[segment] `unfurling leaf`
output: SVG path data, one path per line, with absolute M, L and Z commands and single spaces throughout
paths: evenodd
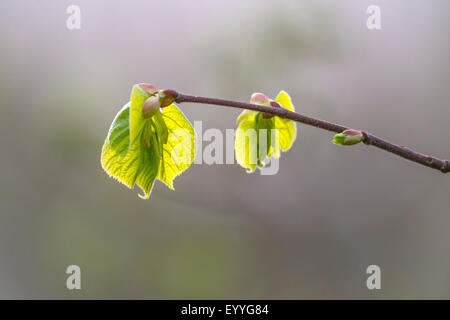
M 341 133 L 335 135 L 332 141 L 334 144 L 339 145 L 352 145 L 356 144 L 360 142 L 364 139 L 362 132 L 357 130 L 351 129 L 347 129 L 349 130 L 346 130 Z
M 296 124 L 294 121 L 276 116 L 271 114 L 248 110 L 244 110 L 239 116 L 237 120 L 238 128 L 236 133 L 235 146 L 237 162 L 250 173 L 254 171 L 256 167 L 264 167 L 263 161 L 271 156 L 280 157 L 280 150 L 287 151 L 291 148 L 296 138 Z M 289 96 L 286 92 L 281 91 L 275 100 L 281 106 L 291 111 L 295 111 L 294 107 Z M 271 106 L 271 100 L 261 93 L 255 93 L 249 102 L 267 106 Z
M 136 183 L 145 193 L 140 197 L 149 198 L 155 179 L 159 179 L 173 190 L 173 180 L 188 168 L 194 159 L 195 151 L 195 133 L 193 127 L 176 105 L 172 104 L 173 100 L 171 96 L 164 94 L 163 90 L 158 91 L 154 86 L 147 84 L 140 84 L 133 87 L 130 101 L 118 113 L 113 121 L 103 146 L 101 160 L 102 166 L 107 173 L 131 189 Z

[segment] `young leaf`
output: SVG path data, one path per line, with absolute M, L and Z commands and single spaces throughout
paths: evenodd
M 296 138 L 296 123 L 292 120 L 281 118 L 277 116 L 264 117 L 262 113 L 256 111 L 244 110 L 239 116 L 237 120 L 238 128 L 236 134 L 235 147 L 237 162 L 250 173 L 254 171 L 257 166 L 262 168 L 264 159 L 273 156 L 279 158 L 281 150 L 286 151 L 290 149 Z M 291 111 L 295 111 L 294 107 L 289 96 L 286 92 L 281 91 L 275 100 L 279 104 L 283 107 Z
M 279 142 L 280 146 L 283 151 L 288 151 L 292 146 L 296 138 L 297 130 L 296 126 L 296 122 L 288 119 L 282 118 L 276 116 L 272 118 L 275 119 L 275 128 L 277 128 L 279 133 Z M 283 107 L 295 113 L 295 109 L 291 101 L 290 97 L 285 91 L 281 91 L 276 98 L 274 102 L 277 102 Z
M 101 160 L 102 166 L 107 173 L 131 189 L 136 183 L 144 192 L 143 198 L 149 198 L 155 179 L 157 178 L 173 189 L 173 179 L 187 169 L 193 160 L 195 152 L 195 133 L 191 125 L 178 108 L 172 104 L 148 118 L 144 118 L 142 109 L 145 101 L 154 94 L 142 90 L 139 85 L 134 85 L 132 92 L 130 102 L 125 105 L 114 119 L 103 146 Z M 180 149 L 186 156 L 180 158 L 180 154 L 171 151 Z M 180 135 L 184 139 L 179 139 Z
M 190 166 L 194 159 L 196 149 L 195 132 L 191 124 L 177 106 L 172 104 L 162 109 L 161 117 L 159 121 L 163 123 L 167 126 L 168 134 L 165 138 L 166 143 L 162 143 L 161 164 L 157 178 L 166 184 L 171 189 L 173 189 L 173 180 Z
M 258 162 L 257 160 L 258 140 L 258 130 L 257 123 L 262 114 L 252 111 L 252 113 L 242 117 L 243 113 L 241 115 L 238 119 L 238 128 L 236 133 L 235 144 L 236 157 L 237 161 L 242 167 L 246 168 L 249 173 L 254 171 Z

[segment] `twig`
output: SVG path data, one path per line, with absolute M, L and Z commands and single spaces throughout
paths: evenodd
M 229 100 L 188 95 L 183 94 L 173 91 L 176 103 L 188 102 L 224 106 L 258 111 L 268 113 L 319 128 L 329 131 L 339 133 L 351 128 L 340 125 L 292 112 L 284 108 L 276 108 Z M 406 147 L 394 144 L 388 141 L 368 133 L 366 131 L 362 131 L 364 137 L 363 142 L 367 145 L 371 145 L 409 160 L 440 171 L 444 173 L 450 172 L 450 164 L 448 160 L 443 160 L 416 152 Z

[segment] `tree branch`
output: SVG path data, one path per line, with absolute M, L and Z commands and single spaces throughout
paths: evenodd
M 176 103 L 188 102 L 224 106 L 252 110 L 272 114 L 281 117 L 336 133 L 340 133 L 350 128 L 323 120 L 317 119 L 296 113 L 283 108 L 268 107 L 259 105 L 229 100 L 181 94 L 173 91 Z M 363 138 L 363 142 L 367 145 L 371 145 L 397 155 L 403 158 L 440 171 L 444 173 L 450 172 L 450 165 L 448 160 L 443 160 L 416 152 L 406 147 L 394 144 L 388 141 L 368 133 L 362 130 Z

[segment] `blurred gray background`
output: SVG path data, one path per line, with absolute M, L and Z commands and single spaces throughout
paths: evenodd
M 130 190 L 106 176 L 100 165 L 100 150 L 114 115 L 128 99 L 133 83 L 146 82 L 187 93 L 246 101 L 257 90 L 273 97 L 282 89 L 290 93 L 299 112 L 367 131 L 440 158 L 450 158 L 449 24 L 450 2 L 446 0 L 420 1 L 277 1 L 75 1 L 0 1 L 0 134 L 1 138 L 0 233 L 0 298 L 126 298 L 292 299 L 315 298 L 450 298 L 450 177 L 364 145 L 347 148 L 331 145 L 332 133 L 301 125 L 293 149 L 281 157 L 279 174 L 271 176 L 249 175 L 238 165 L 194 165 L 175 181 L 176 192 L 157 182 L 149 201 L 138 199 L 138 190 Z M 203 128 L 233 128 L 240 110 L 183 103 L 182 109 L 191 121 L 203 120 Z M 366 288 L 366 268 L 373 263 L 381 267 L 383 289 L 371 291 Z M 373 32 L 366 28 L 366 8 L 372 3 L 381 7 L 382 30 Z M 82 269 L 82 291 L 66 289 L 66 268 L 73 263 Z M 66 29 L 66 8 L 73 3 L 81 7 L 81 30 Z

